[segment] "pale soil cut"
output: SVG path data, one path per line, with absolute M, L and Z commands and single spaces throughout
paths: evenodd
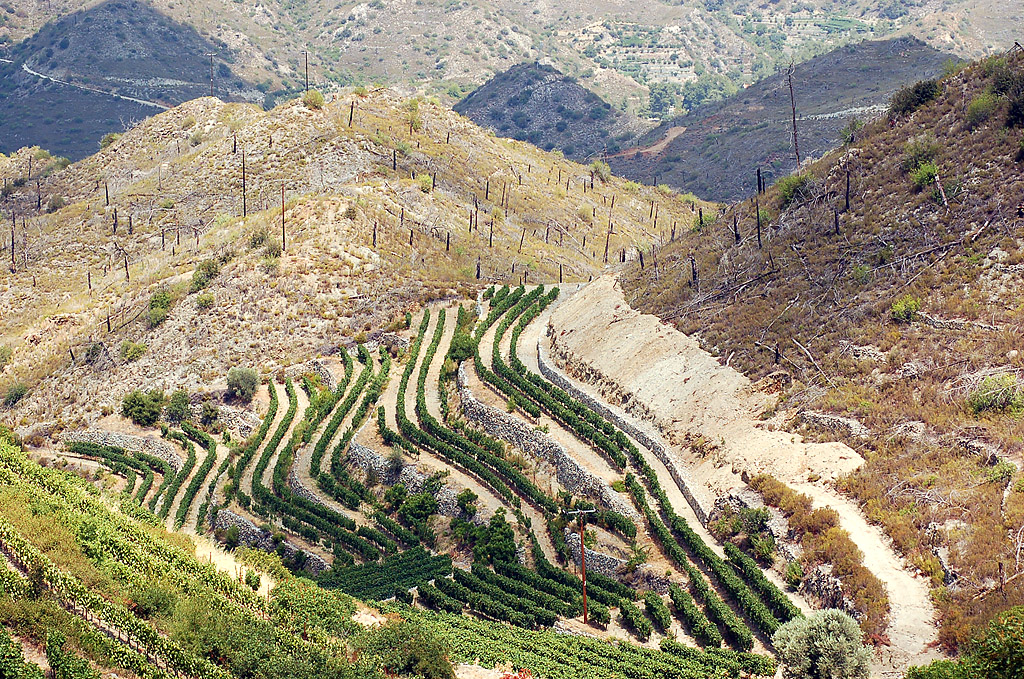
M 242 574 L 251 569 L 235 559 L 233 554 L 225 550 L 206 535 L 199 535 L 190 530 L 189 537 L 195 546 L 195 556 L 199 561 L 213 564 L 221 571 L 236 579 Z M 276 584 L 276 580 L 265 574 L 261 574 L 261 586 L 256 592 L 262 596 L 267 597 Z
M 805 443 L 801 437 L 792 433 L 768 430 L 760 418 L 772 397 L 757 390 L 746 376 L 722 364 L 699 346 L 696 340 L 661 322 L 656 316 L 638 313 L 627 304 L 613 277 L 604 275 L 559 305 L 550 316 L 552 357 L 568 373 L 598 388 L 603 399 L 619 406 L 626 398 L 625 410 L 653 423 L 693 468 L 696 476 L 718 494 L 741 485 L 740 473 L 768 472 L 781 479 L 806 478 L 813 473 L 830 481 L 861 466 L 862 457 L 842 443 Z M 699 436 L 706 442 L 704 457 L 692 452 L 685 443 Z

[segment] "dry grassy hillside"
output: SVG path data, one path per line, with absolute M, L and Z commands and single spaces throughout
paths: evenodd
M 253 106 L 200 98 L 144 122 L 94 156 L 61 170 L 37 148 L 0 158 L 0 175 L 14 179 L 5 191 L 2 218 L 15 220 L 13 259 L 8 232 L 0 255 L 11 270 L 0 282 L 0 345 L 11 349 L 0 387 L 29 393 L 2 417 L 14 424 L 62 419 L 61 426 L 90 421 L 135 387 L 194 388 L 214 382 L 233 364 L 256 365 L 268 371 L 309 358 L 359 333 L 378 331 L 410 307 L 491 281 L 540 282 L 586 280 L 605 268 L 605 247 L 612 265 L 634 248 L 668 240 L 673 225 L 686 229 L 696 218 L 696 205 L 675 196 L 606 176 L 519 142 L 494 137 L 447 109 L 426 101 L 404 100 L 389 91 L 339 96 L 319 110 L 294 100 L 266 113 Z M 142 342 L 148 349 L 134 362 L 119 355 L 123 341 Z M 285 243 L 281 243 L 283 190 Z
M 764 418 L 786 411 L 804 434 L 843 439 L 864 456 L 867 464 L 838 483 L 859 500 L 871 520 L 882 525 L 909 560 L 931 577 L 942 618 L 942 639 L 950 648 L 965 640 L 971 627 L 987 620 L 995 611 L 1024 602 L 1024 524 L 1024 419 L 1022 292 L 1024 288 L 1024 223 L 1021 120 L 1024 54 L 986 60 L 941 81 L 937 98 L 913 113 L 871 123 L 849 144 L 753 199 L 724 210 L 715 221 L 658 251 L 658 266 L 635 267 L 623 280 L 627 300 L 698 337 L 703 347 L 756 380 L 781 368 L 793 379 Z

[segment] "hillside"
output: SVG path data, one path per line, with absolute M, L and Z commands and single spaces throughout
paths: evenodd
M 645 125 L 641 121 L 616 109 L 596 95 L 550 66 L 537 64 L 520 64 L 496 76 L 457 103 L 453 109 L 484 127 L 488 127 L 501 135 L 527 141 L 546 150 L 559 149 L 568 157 L 575 159 L 589 159 L 602 155 L 610 147 L 614 150 L 624 141 L 638 135 Z
M 1024 515 L 1021 434 L 1021 271 L 1024 243 L 1021 238 L 1021 98 L 1024 91 L 1024 55 L 1019 50 L 1004 58 L 992 58 L 942 79 L 936 100 L 911 110 L 928 96 L 910 97 L 891 125 L 884 119 L 869 124 L 848 145 L 807 166 L 803 174 L 781 179 L 764 194 L 722 210 L 705 228 L 689 232 L 657 252 L 658 266 L 635 267 L 620 280 L 628 302 L 691 335 L 723 364 L 781 389 L 763 413 L 767 424 L 823 441 L 838 437 L 865 458 L 862 466 L 838 479 L 835 486 L 859 502 L 869 520 L 883 528 L 906 559 L 930 578 L 941 618 L 940 641 L 955 649 L 997 611 L 1024 601 L 1019 555 Z M 817 477 L 783 479 L 788 483 L 808 485 Z M 753 167 L 744 173 L 753 187 Z
M 230 64 L 236 55 L 224 43 L 216 44 L 200 36 L 191 26 L 174 21 L 143 2 L 132 0 L 109 0 L 84 10 L 75 12 L 47 25 L 11 50 L 7 63 L 0 63 L 0 123 L 5 129 L 0 151 L 9 153 L 24 146 L 42 146 L 56 154 L 77 160 L 95 152 L 104 134 L 118 133 L 138 121 L 174 105 L 210 93 L 210 77 L 214 74 L 216 91 L 225 100 L 262 101 L 264 95 L 235 75 Z M 211 53 L 218 54 L 216 72 L 211 75 Z
M 714 201 L 731 201 L 751 196 L 757 185 L 749 179 L 754 168 L 760 167 L 769 184 L 796 169 L 792 137 L 792 108 L 786 72 L 781 72 L 755 83 L 732 96 L 663 123 L 636 142 L 637 148 L 623 150 L 607 158 L 614 172 L 648 184 L 655 180 Z M 794 66 L 793 82 L 797 111 L 798 140 L 801 159 L 816 158 L 841 144 L 849 125 L 868 121 L 883 112 L 893 91 L 906 84 L 938 75 L 952 57 L 913 39 L 877 40 L 843 47 Z
M 651 0 L 545 4 L 434 0 L 380 0 L 357 2 L 264 0 L 257 5 L 226 0 L 57 0 L 20 2 L 0 3 L 0 58 L 14 60 L 30 44 L 34 63 L 67 63 L 61 40 L 89 29 L 73 18 L 97 17 L 93 26 L 110 29 L 91 33 L 103 58 L 77 60 L 67 74 L 105 91 L 145 90 L 144 100 L 178 103 L 203 92 L 208 81 L 205 54 L 216 52 L 217 96 L 257 101 L 293 96 L 302 88 L 307 50 L 312 81 L 321 89 L 373 83 L 415 87 L 452 101 L 518 63 L 546 60 L 618 109 L 636 115 L 651 109 L 650 89 L 679 94 L 658 106 L 658 115 L 672 115 L 672 103 L 701 102 L 725 88 L 741 87 L 772 75 L 780 68 L 861 40 L 914 34 L 935 48 L 968 57 L 1011 47 L 1022 24 L 1014 6 L 992 0 L 960 0 L 943 4 L 864 0 L 851 3 L 832 0 L 783 0 L 767 10 L 734 0 L 682 4 Z M 117 131 L 121 124 L 156 111 L 150 107 L 135 109 L 62 88 L 52 96 L 39 93 L 25 72 L 14 74 L 23 87 L 16 102 L 44 99 L 50 112 L 42 126 L 27 103 L 9 111 L 4 128 L 16 133 L 16 142 L 5 145 L 6 152 L 26 143 L 42 144 L 41 127 L 64 144 L 50 150 L 77 158 L 92 150 L 95 132 Z M 81 99 L 85 115 L 63 109 L 70 94 Z M 60 36 L 41 45 L 32 36 L 51 37 L 56 29 Z M 147 36 L 139 28 L 140 23 L 160 28 Z M 157 64 L 155 79 L 137 82 Z M 6 72 L 0 83 L 10 83 L 12 73 Z

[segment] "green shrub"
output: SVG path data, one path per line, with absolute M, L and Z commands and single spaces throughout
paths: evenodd
M 302 100 L 304 105 L 309 109 L 314 110 L 321 110 L 325 104 L 325 99 L 323 94 L 317 90 L 313 89 L 306 92 L 304 95 Z
M 923 134 L 911 138 L 904 146 L 904 153 L 902 159 L 901 166 L 904 172 L 912 172 L 925 163 L 935 159 L 939 150 L 939 145 L 933 136 L 929 134 Z
M 0 345 L 0 368 L 2 368 L 8 364 L 11 360 L 13 352 L 12 348 L 8 346 L 4 345 Z
M 591 164 L 590 168 L 595 177 L 603 182 L 607 182 L 611 177 L 611 170 L 609 165 L 601 160 L 596 160 Z
M 122 135 L 119 133 L 108 133 L 102 137 L 100 143 L 101 149 L 105 149 L 117 141 Z
M 846 613 L 835 609 L 818 611 L 808 617 L 798 617 L 781 626 L 771 638 L 784 669 L 784 675 L 791 679 L 818 679 L 822 677 L 842 677 L 846 679 L 868 679 L 871 653 L 861 642 L 862 633 L 856 621 Z
M 941 86 L 937 80 L 925 80 L 905 87 L 896 92 L 890 99 L 890 115 L 903 115 L 910 114 L 937 97 L 941 92 Z
M 173 423 L 179 423 L 188 419 L 190 415 L 189 407 L 190 403 L 189 393 L 186 390 L 180 389 L 173 392 L 168 402 L 166 411 L 167 419 Z
M 11 385 L 7 388 L 3 403 L 6 408 L 13 408 L 28 392 L 28 387 L 24 383 L 18 382 Z
M 124 340 L 120 346 L 120 355 L 123 361 L 128 362 L 132 362 L 144 355 L 148 348 L 146 344 L 141 342 L 136 343 L 129 340 Z
M 916 188 L 920 190 L 935 183 L 936 178 L 938 175 L 938 166 L 933 162 L 929 161 L 922 164 L 910 174 Z
M 908 294 L 895 301 L 891 306 L 891 315 L 894 321 L 908 323 L 915 320 L 921 308 L 921 301 L 918 299 Z
M 1024 667 L 1024 607 L 1018 606 L 1001 613 L 990 622 L 983 635 L 971 642 L 957 661 L 940 660 L 923 667 L 911 667 L 906 674 L 907 679 L 974 679 L 983 677 L 987 679 L 1020 679 L 1020 668 Z
M 218 261 L 213 259 L 208 259 L 200 263 L 194 271 L 190 289 L 193 292 L 197 292 L 207 286 L 218 274 L 220 270 L 220 265 Z
M 999 412 L 1019 412 L 1024 410 L 1024 387 L 1013 373 L 1006 373 L 1001 375 L 986 377 L 979 386 L 967 399 L 967 406 L 976 415 L 986 411 Z
M 164 402 L 164 396 L 162 391 L 156 389 L 145 392 L 137 389 L 124 396 L 122 403 L 122 414 L 140 426 L 151 426 L 159 419 Z
M 796 590 L 800 585 L 805 575 L 802 567 L 799 561 L 792 561 L 787 564 L 784 575 L 784 578 L 788 586 Z
M 248 368 L 235 367 L 230 369 L 227 376 L 227 383 L 228 393 L 235 398 L 247 403 L 251 401 L 259 384 L 259 377 L 255 370 Z
M 370 659 L 391 674 L 420 676 L 426 679 L 455 679 L 455 673 L 447 656 L 451 652 L 443 640 L 433 634 L 430 630 L 407 621 L 391 621 L 384 625 L 372 628 L 363 633 L 356 639 L 354 644 L 361 656 Z
M 423 193 L 430 193 L 433 188 L 433 180 L 430 174 L 423 173 L 416 176 L 416 181 L 420 189 Z
M 174 298 L 169 290 L 165 288 L 154 293 L 150 298 L 147 319 L 150 327 L 155 328 L 165 321 L 174 302 Z
M 998 103 L 998 99 L 996 95 L 989 93 L 984 93 L 976 96 L 972 99 L 967 108 L 967 119 L 968 125 L 972 128 L 976 127 L 989 119 L 993 113 Z
M 779 190 L 781 205 L 783 209 L 792 203 L 798 198 L 802 197 L 805 189 L 810 181 L 810 174 L 795 174 L 784 177 L 778 181 L 776 185 Z
M 863 264 L 858 264 L 853 267 L 852 272 L 852 276 L 857 283 L 863 285 L 870 282 L 872 273 L 871 267 Z
M 203 292 L 197 296 L 196 303 L 198 309 L 203 310 L 207 310 L 213 306 L 215 298 L 212 292 Z

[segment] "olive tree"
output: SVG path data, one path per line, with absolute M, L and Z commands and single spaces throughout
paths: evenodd
M 870 652 L 861 642 L 862 633 L 856 621 L 847 613 L 833 609 L 816 612 L 808 617 L 797 617 L 782 626 L 774 633 L 772 640 L 783 667 L 784 676 L 788 679 L 868 679 Z
M 259 384 L 259 377 L 255 370 L 248 368 L 235 367 L 230 369 L 227 376 L 227 386 L 229 394 L 245 403 L 251 401 Z

